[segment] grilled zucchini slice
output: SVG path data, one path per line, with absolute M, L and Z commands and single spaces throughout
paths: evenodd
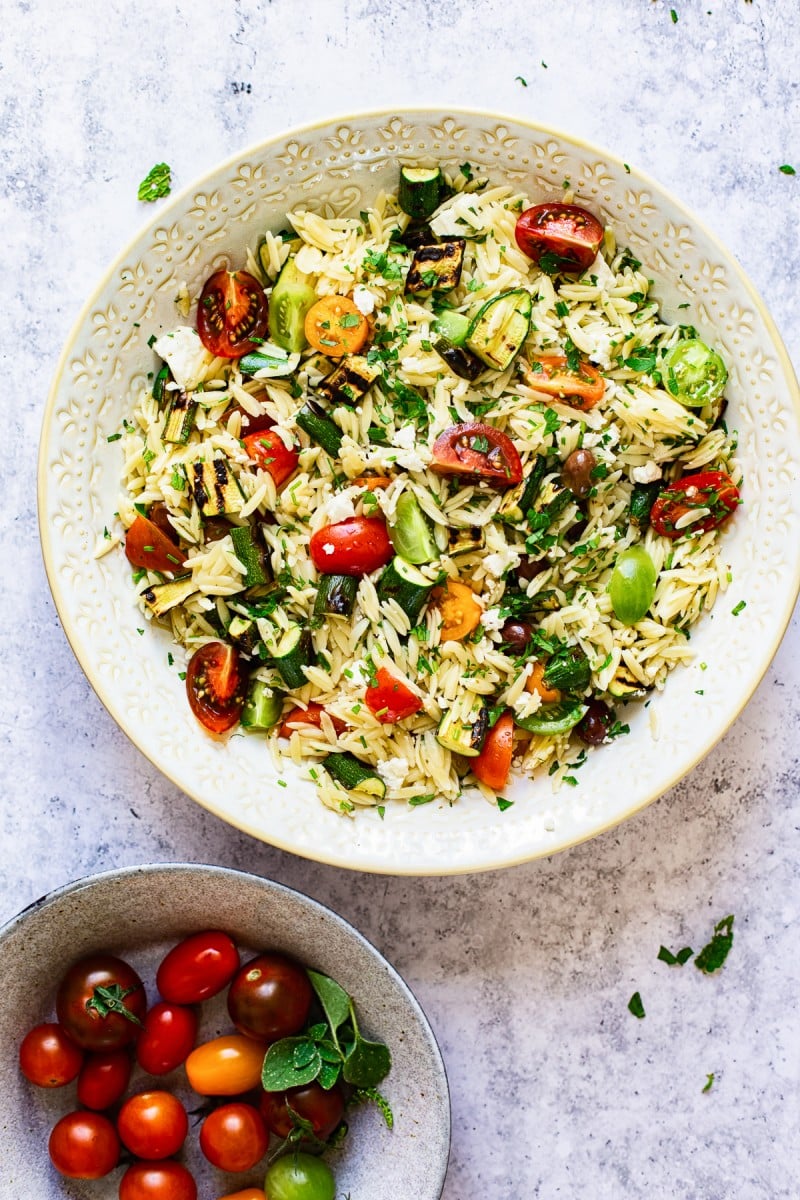
M 244 504 L 244 497 L 225 457 L 218 457 L 214 459 L 187 464 L 186 469 L 190 490 L 203 516 L 209 517 L 238 513 Z
M 466 243 L 464 239 L 459 238 L 437 244 L 425 245 L 417 249 L 406 277 L 405 286 L 406 293 L 426 297 L 434 292 L 445 293 L 456 288 L 460 281 Z
M 191 575 L 185 575 L 171 581 L 152 586 L 142 593 L 145 604 L 149 611 L 156 617 L 160 617 L 172 608 L 182 603 L 198 590 Z
M 466 347 L 488 366 L 501 371 L 507 368 L 522 348 L 530 329 L 532 310 L 532 300 L 530 294 L 523 288 L 508 291 L 490 299 L 479 311 L 473 321 L 465 342 Z
M 380 367 L 370 364 L 364 356 L 350 354 L 317 387 L 316 391 L 332 404 L 344 404 L 352 407 L 362 398 L 381 373 Z

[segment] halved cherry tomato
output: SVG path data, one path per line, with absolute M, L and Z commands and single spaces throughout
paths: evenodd
M 418 691 L 412 688 L 405 676 L 390 666 L 382 665 L 375 672 L 374 683 L 370 683 L 365 692 L 365 701 L 367 706 L 381 723 L 390 724 L 402 720 L 415 714 L 422 708 L 422 699 Z
M 515 237 L 519 248 L 549 275 L 562 271 L 572 273 L 585 271 L 595 259 L 603 240 L 603 227 L 595 216 L 580 206 L 556 202 L 550 202 L 531 207 L 522 213 L 516 222 Z
M 382 567 L 393 557 L 394 552 L 384 519 L 355 516 L 334 524 L 325 526 L 312 535 L 309 545 L 310 554 L 315 567 L 320 573 L 362 576 Z
M 444 589 L 436 589 L 433 594 L 442 618 L 442 625 L 440 636 L 442 642 L 450 640 L 461 640 L 475 630 L 481 621 L 482 609 L 476 601 L 470 588 L 459 581 L 448 579 Z
M 239 953 L 234 942 L 226 932 L 207 930 L 188 936 L 169 951 L 158 968 L 156 979 L 157 988 L 166 1002 L 175 1005 L 199 1003 L 217 994 L 224 989 L 234 976 L 239 966 Z
M 172 1161 L 148 1161 L 132 1163 L 121 1179 L 119 1189 L 119 1200 L 197 1200 L 197 1187 L 193 1177 L 186 1167 L 180 1163 Z
M 321 705 L 311 702 L 306 709 L 298 707 L 291 710 L 283 719 L 279 729 L 279 737 L 290 738 L 293 732 L 302 726 L 310 725 L 320 729 L 322 713 L 326 711 Z M 341 734 L 346 728 L 346 723 L 336 716 L 328 714 L 337 734 Z
M 249 456 L 258 466 L 267 471 L 278 487 L 285 483 L 298 467 L 299 455 L 297 451 L 288 449 L 283 441 L 276 433 L 269 431 L 248 433 L 242 440 Z
M 83 1049 L 94 1050 L 118 1049 L 132 1042 L 140 1029 L 146 1006 L 146 995 L 140 977 L 126 962 L 110 954 L 99 953 L 84 957 L 69 968 L 59 986 L 56 999 L 56 1010 L 60 1024 L 72 1040 Z
M 305 338 L 314 349 L 330 357 L 337 358 L 356 353 L 362 348 L 369 334 L 369 323 L 350 298 L 331 294 L 322 298 L 312 305 L 305 317 L 304 326 Z
M 470 766 L 473 774 L 495 792 L 500 792 L 506 785 L 511 766 L 513 751 L 514 720 L 511 712 L 506 711 L 499 718 L 487 734 L 479 756 L 471 761 Z
M 160 1002 L 149 1008 L 144 1020 L 144 1028 L 136 1044 L 137 1061 L 144 1070 L 153 1075 L 167 1074 L 183 1063 L 194 1046 L 197 1029 L 197 1016 L 192 1009 L 176 1004 Z
M 130 1079 L 133 1061 L 127 1048 L 117 1050 L 103 1051 L 88 1055 L 80 1072 L 77 1085 L 77 1098 L 79 1103 L 87 1108 L 98 1111 L 104 1110 L 117 1103 L 124 1093 Z
M 298 1033 L 305 1023 L 313 995 L 311 984 L 304 968 L 290 958 L 278 952 L 265 952 L 242 966 L 231 984 L 227 1000 L 228 1010 L 235 1027 L 247 1037 L 272 1041 Z
M 533 670 L 526 684 L 526 690 L 530 693 L 538 693 L 543 703 L 556 703 L 562 699 L 562 693 L 560 689 L 550 687 L 544 682 L 545 668 L 544 664 L 538 661 L 533 664 Z
M 225 358 L 237 358 L 253 350 L 266 335 L 268 326 L 268 301 L 261 286 L 253 276 L 243 271 L 230 272 L 221 268 L 211 275 L 203 287 L 197 313 L 197 332 L 203 344 L 212 355 Z
M 201 1095 L 239 1096 L 260 1084 L 263 1062 L 268 1046 L 266 1041 L 257 1041 L 240 1033 L 218 1037 L 195 1048 L 188 1057 L 185 1064 L 186 1074 L 191 1087 Z
M 200 1148 L 207 1159 L 217 1168 L 230 1172 L 249 1171 L 265 1155 L 269 1141 L 269 1136 L 264 1123 L 264 1119 L 258 1109 L 247 1103 L 229 1103 L 216 1109 L 206 1117 L 201 1127 L 199 1138 Z
M 201 646 L 194 654 L 187 665 L 186 688 L 190 706 L 196 718 L 207 729 L 216 734 L 227 731 L 238 723 L 244 701 L 245 679 L 241 669 L 239 652 L 229 644 L 216 641 Z
M 713 529 L 725 522 L 741 503 L 739 490 L 727 473 L 719 471 L 705 471 L 685 476 L 669 485 L 660 493 L 652 507 L 650 517 L 652 527 L 657 534 L 674 540 L 683 536 Z M 703 513 L 695 520 L 685 520 L 695 511 Z
M 305 1121 L 309 1122 L 316 1137 L 323 1141 L 327 1139 L 342 1120 L 344 1109 L 343 1095 L 338 1085 L 326 1091 L 315 1080 L 309 1084 L 281 1092 L 263 1092 L 259 1101 L 260 1111 L 270 1130 L 280 1138 L 287 1138 L 295 1126 L 292 1117 L 292 1112 Z
M 585 411 L 592 409 L 603 397 L 605 390 L 605 381 L 597 368 L 588 363 L 581 361 L 577 370 L 570 369 L 566 355 L 533 355 L 529 364 L 522 364 L 526 383 L 532 388 L 557 397 L 573 407 Z
M 122 1143 L 137 1157 L 154 1160 L 165 1158 L 177 1153 L 184 1143 L 188 1130 L 188 1117 L 183 1104 L 170 1092 L 154 1090 L 140 1093 L 131 1097 L 123 1104 L 117 1119 L 117 1129 Z
M 125 554 L 132 566 L 162 572 L 174 572 L 183 565 L 185 557 L 175 540 L 169 538 L 156 524 L 140 514 L 136 518 L 127 532 L 125 544 Z
M 19 1053 L 20 1068 L 25 1078 L 39 1087 L 54 1088 L 63 1086 L 75 1079 L 81 1068 L 84 1057 L 82 1050 L 71 1040 L 58 1023 L 42 1023 L 31 1029 L 21 1043 Z
M 502 487 L 519 484 L 522 477 L 522 464 L 518 453 L 511 439 L 499 430 L 487 424 L 476 422 L 454 425 L 443 432 L 434 443 L 431 469 L 439 474 L 468 476 L 480 480 L 485 480 L 495 486 Z
M 370 491 L 382 490 L 389 487 L 392 482 L 392 478 L 387 476 L 360 476 L 352 480 L 352 486 L 362 487 Z
M 108 1174 L 118 1164 L 120 1153 L 120 1143 L 115 1127 L 109 1119 L 100 1113 L 79 1111 L 67 1114 L 58 1121 L 51 1132 L 48 1145 L 51 1161 L 58 1172 L 68 1178 L 87 1179 L 98 1179 Z

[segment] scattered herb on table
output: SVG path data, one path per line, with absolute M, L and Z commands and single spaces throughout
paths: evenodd
M 702 1093 L 706 1093 L 710 1091 L 713 1085 L 715 1078 L 715 1072 L 707 1073 L 706 1082 L 702 1089 Z
M 733 944 L 733 931 L 734 915 L 728 915 L 716 924 L 714 928 L 714 933 L 710 941 L 698 954 L 695 960 L 695 966 L 707 974 L 712 973 L 722 967 Z
M 139 185 L 137 196 L 138 200 L 144 202 L 153 202 L 168 195 L 171 190 L 171 169 L 168 164 L 162 162 L 154 165 Z
M 521 75 L 515 76 L 515 81 L 519 81 L 522 86 L 527 88 L 528 85 L 526 80 Z
M 638 1019 L 643 1019 L 645 1016 L 645 1012 L 642 1000 L 639 992 L 637 990 L 632 996 L 628 1003 L 628 1010 Z
M 784 174 L 793 176 L 797 173 L 794 167 L 789 164 L 784 164 L 779 167 L 779 171 Z
M 682 966 L 691 958 L 694 952 L 690 947 L 684 947 L 675 954 L 666 947 L 662 945 L 659 950 L 657 957 L 668 965 L 677 965 Z

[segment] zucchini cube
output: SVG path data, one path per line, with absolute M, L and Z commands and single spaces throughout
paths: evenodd
M 455 289 L 460 281 L 463 265 L 465 246 L 465 239 L 456 238 L 438 244 L 424 245 L 417 249 L 406 277 L 405 288 L 406 293 L 414 295 L 427 296 L 434 292 L 445 293 Z

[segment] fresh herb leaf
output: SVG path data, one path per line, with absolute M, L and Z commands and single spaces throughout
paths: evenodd
M 348 994 L 336 981 L 325 975 L 307 968 L 307 974 L 322 1007 L 324 1013 L 334 1033 L 348 1018 L 350 1010 L 350 998 Z
M 523 87 L 527 87 L 528 85 L 526 80 L 521 75 L 515 76 L 515 81 L 519 81 Z
M 779 167 L 779 171 L 784 174 L 793 176 L 797 173 L 794 167 L 789 164 L 784 164 Z
M 503 812 L 513 806 L 514 802 L 507 799 L 507 798 L 498 795 L 497 800 L 497 806 L 500 811 Z
M 639 992 L 637 990 L 632 996 L 628 1003 L 628 1010 L 638 1019 L 643 1019 L 645 1016 L 645 1012 L 642 1000 Z
M 734 915 L 729 915 L 716 924 L 714 928 L 714 933 L 709 943 L 700 951 L 695 959 L 695 966 L 706 974 L 710 974 L 722 967 L 733 944 L 733 931 Z
M 429 794 L 421 794 L 411 797 L 407 803 L 411 806 L 419 806 L 427 804 L 435 800 L 435 796 L 434 792 Z
M 702 1089 L 701 1088 L 702 1093 L 706 1093 L 710 1091 L 714 1083 L 715 1077 L 715 1072 L 707 1073 L 706 1082 Z
M 262 1070 L 262 1085 L 266 1091 L 282 1091 L 289 1087 L 302 1086 L 309 1083 L 316 1078 L 323 1063 L 318 1052 L 305 1036 L 282 1038 L 270 1046 L 266 1054 Z M 295 1058 L 295 1050 L 311 1045 L 312 1053 L 304 1065 L 299 1067 Z
M 746 601 L 740 600 L 735 606 L 732 610 L 732 615 L 737 616 L 743 611 L 746 606 Z
M 467 162 L 460 165 L 459 169 L 461 173 L 468 182 L 473 179 L 473 171 L 470 163 Z
M 360 1088 L 376 1087 L 388 1073 L 391 1067 L 391 1055 L 387 1046 L 382 1043 L 372 1042 L 362 1038 L 358 1032 L 351 1006 L 351 1014 L 354 1024 L 356 1039 L 346 1052 L 342 1073 L 344 1080 Z
M 694 952 L 690 947 L 684 947 L 676 954 L 672 953 L 668 948 L 662 945 L 657 956 L 659 960 L 664 962 L 668 965 L 684 965 L 692 956 Z
M 679 19 L 677 13 L 675 9 L 670 9 L 670 16 L 673 24 L 677 24 Z
M 138 200 L 144 202 L 153 202 L 168 195 L 171 190 L 171 169 L 168 164 L 162 162 L 154 165 L 139 185 L 137 195 Z

